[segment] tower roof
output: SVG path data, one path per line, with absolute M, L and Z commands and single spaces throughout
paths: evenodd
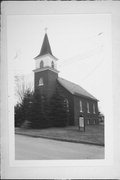
M 49 54 L 53 55 L 52 54 L 52 53 L 50 45 L 47 34 L 46 32 L 44 38 L 43 42 L 40 53 L 40 56 L 50 53 Z
M 43 40 L 43 43 L 41 49 L 41 50 L 38 56 L 34 58 L 37 58 L 44 55 L 49 54 L 53 56 L 50 45 L 47 34 L 46 32 Z

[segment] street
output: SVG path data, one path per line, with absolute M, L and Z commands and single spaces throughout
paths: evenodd
M 37 138 L 20 135 L 15 135 L 15 159 L 18 160 L 53 160 L 58 159 L 56 160 L 63 159 L 103 159 L 104 157 L 104 147 L 100 146 L 90 145 L 86 144 L 74 143 L 59 141 L 41 138 Z

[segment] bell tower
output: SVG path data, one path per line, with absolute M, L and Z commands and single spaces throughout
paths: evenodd
M 45 95 L 47 99 L 50 99 L 54 92 L 55 92 L 56 88 L 56 82 L 58 77 L 57 62 L 58 59 L 54 56 L 53 56 L 47 34 L 46 30 L 45 28 L 45 33 L 43 41 L 40 52 L 34 59 L 35 59 L 35 69 L 33 70 L 34 72 L 34 90 L 39 90 L 41 94 L 41 95 Z

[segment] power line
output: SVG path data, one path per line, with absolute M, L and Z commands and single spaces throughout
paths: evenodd
M 62 61 L 60 65 L 57 65 L 60 67 L 68 65 L 77 61 L 79 61 L 79 62 L 90 57 L 96 55 L 94 54 L 102 52 L 103 48 L 103 41 L 101 45 L 101 42 L 99 45 L 97 41 L 97 46 L 94 48 L 90 50 L 89 51 L 82 54 L 80 54 L 69 59 Z M 99 36 L 100 38 L 102 34 L 103 36 L 103 32 L 101 32 L 99 33 L 98 34 L 94 36 L 94 38 Z M 93 37 L 92 38 L 93 40 Z
M 93 68 L 94 69 L 90 71 L 86 76 L 87 77 L 85 77 L 80 81 L 85 81 L 87 78 L 91 76 L 91 74 L 92 74 L 99 68 L 102 63 L 103 63 L 104 59 L 103 59 Z
M 97 54 L 98 54 L 102 53 L 103 49 L 103 48 L 102 44 L 100 47 L 95 47 L 97 48 L 92 49 L 86 53 L 81 54 L 73 57 L 65 61 L 64 61 L 60 63 L 62 64 L 58 65 L 60 69 L 63 65 L 64 67 L 73 64 L 71 63 L 79 62 L 83 62 L 81 61 L 85 62 L 87 62 L 83 60 L 88 59 L 87 61 L 89 61 L 88 57 L 89 58 L 90 58 L 96 55 Z

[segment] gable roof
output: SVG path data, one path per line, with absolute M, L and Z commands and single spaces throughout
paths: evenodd
M 83 96 L 96 100 L 98 100 L 93 96 L 80 86 L 76 84 L 62 78 L 58 78 L 58 82 L 66 89 L 72 94 L 80 96 Z

